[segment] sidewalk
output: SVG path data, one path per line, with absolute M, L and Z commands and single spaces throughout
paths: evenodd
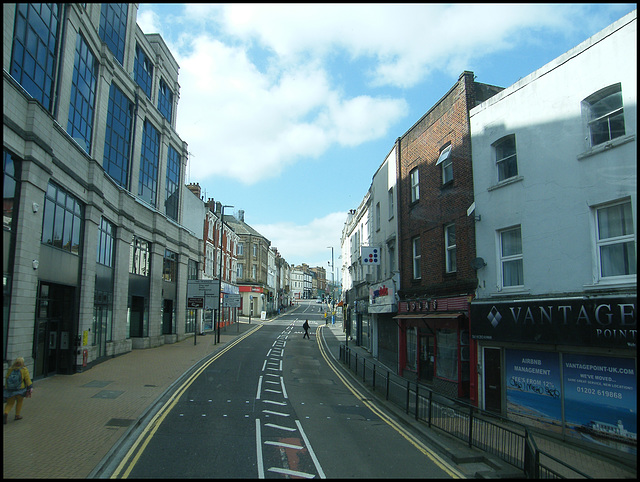
M 524 478 L 524 473 L 495 456 L 475 448 L 469 448 L 467 444 L 436 429 L 430 429 L 425 423 L 416 421 L 413 416 L 408 416 L 401 408 L 387 401 L 377 392 L 373 392 L 366 386 L 368 392 L 382 405 L 398 419 L 421 434 L 424 439 L 429 441 L 429 445 L 455 462 L 464 473 L 471 478 Z M 568 463 L 593 478 L 637 478 L 637 471 L 604 454 L 595 453 L 556 439 L 535 435 L 534 438 L 539 450 L 549 453 L 559 459 Z M 342 319 L 333 324 L 330 323 L 323 331 L 329 350 L 335 359 L 339 360 L 339 345 L 345 343 L 345 336 L 342 330 Z M 367 362 L 373 363 L 374 359 L 368 351 L 350 342 L 348 347 L 358 354 L 359 359 L 365 358 Z M 346 367 L 340 362 L 340 366 Z M 353 375 L 353 371 L 347 371 Z
M 32 399 L 25 399 L 22 411 L 23 420 L 13 421 L 14 411 L 10 414 L 8 424 L 3 426 L 3 478 L 87 478 L 117 442 L 173 384 L 195 365 L 224 348 L 227 343 L 260 324 L 260 320 L 252 320 L 251 325 L 244 321 L 221 329 L 220 343 L 214 344 L 214 334 L 198 335 L 195 346 L 193 336 L 175 344 L 166 344 L 156 348 L 136 350 L 105 361 L 84 372 L 71 375 L 60 375 L 38 380 L 34 384 L 34 393 Z

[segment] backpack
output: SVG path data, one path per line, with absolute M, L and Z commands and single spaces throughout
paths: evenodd
M 7 389 L 11 390 L 15 390 L 20 389 L 22 382 L 22 374 L 20 369 L 14 369 L 7 378 L 6 385 Z

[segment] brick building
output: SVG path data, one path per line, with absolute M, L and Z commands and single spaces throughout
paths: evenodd
M 463 72 L 456 83 L 416 124 L 397 140 L 398 158 L 398 225 L 400 244 L 400 269 L 401 277 L 397 320 L 399 325 L 398 356 L 400 374 L 406 375 L 413 373 L 417 379 L 432 385 L 436 390 L 455 396 L 470 396 L 469 338 L 469 305 L 477 285 L 476 273 L 472 266 L 475 255 L 472 164 L 469 110 L 503 89 L 475 82 L 473 72 Z

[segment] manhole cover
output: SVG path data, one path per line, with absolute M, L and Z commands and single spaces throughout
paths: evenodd
M 125 419 L 113 418 L 107 422 L 105 426 L 128 427 L 133 421 L 133 419 Z
M 92 398 L 113 399 L 114 399 L 121 395 L 124 391 L 102 390 L 93 396 Z
M 112 383 L 112 381 L 102 381 L 96 380 L 81 386 L 83 387 L 98 388 L 102 388 L 107 386 L 107 385 Z

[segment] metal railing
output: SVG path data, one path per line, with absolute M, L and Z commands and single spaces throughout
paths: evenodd
M 480 409 L 472 405 L 437 393 L 427 387 L 398 376 L 374 361 L 368 360 L 347 346 L 340 344 L 340 360 L 365 384 L 371 386 L 374 392 L 384 392 L 385 399 L 403 409 L 407 415 L 413 415 L 415 419 L 445 432 L 472 446 L 498 457 L 507 463 L 523 471 L 527 478 L 592 478 L 565 462 L 537 448 L 535 441 L 525 426 L 500 416 Z

